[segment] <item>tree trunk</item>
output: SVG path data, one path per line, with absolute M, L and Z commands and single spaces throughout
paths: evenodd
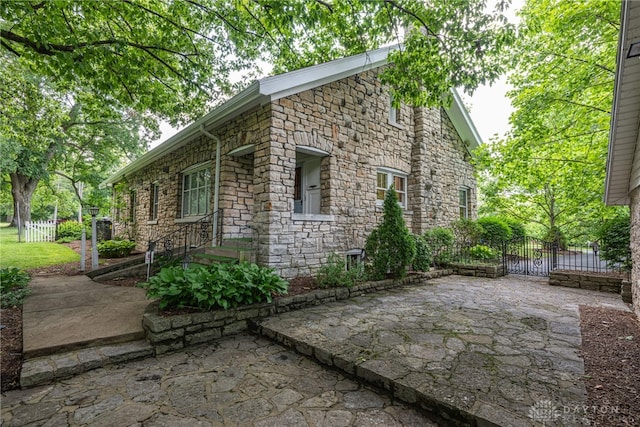
M 14 227 L 18 226 L 18 219 L 20 217 L 21 225 L 31 220 L 31 202 L 32 196 L 37 186 L 39 179 L 34 178 L 23 175 L 17 172 L 10 174 L 11 182 L 11 190 L 13 199 L 14 215 L 10 226 Z

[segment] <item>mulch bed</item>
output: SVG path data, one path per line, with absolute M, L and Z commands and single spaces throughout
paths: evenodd
M 588 394 L 588 406 L 587 415 L 595 426 L 640 426 L 640 323 L 634 313 L 598 307 L 580 306 L 580 312 L 582 336 L 582 353 L 585 365 L 585 383 Z
M 22 360 L 22 309 L 19 307 L 0 309 L 0 380 L 2 392 L 14 389 L 19 388 L 19 383 Z

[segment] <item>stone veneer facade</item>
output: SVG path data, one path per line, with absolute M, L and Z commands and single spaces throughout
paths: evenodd
M 275 268 L 284 278 L 312 274 L 333 251 L 344 253 L 349 250 L 364 247 L 366 238 L 381 217 L 381 205 L 376 202 L 376 175 L 379 168 L 390 168 L 407 174 L 407 206 L 405 218 L 410 229 L 417 234 L 436 226 L 446 226 L 460 217 L 459 189 L 466 188 L 470 194 L 469 216 L 476 217 L 476 184 L 468 150 L 444 110 L 402 106 L 395 124 L 389 121 L 390 96 L 377 77 L 377 68 L 277 100 L 244 113 L 213 129 L 206 129 L 221 140 L 220 192 L 219 205 L 223 213 L 222 233 L 224 238 L 247 237 L 254 239 L 257 263 Z M 166 235 L 180 224 L 182 172 L 194 165 L 207 163 L 211 169 L 211 208 L 213 204 L 216 143 L 203 135 L 183 144 L 158 161 L 126 177 L 120 190 L 124 194 L 132 190 L 136 192 L 135 226 L 129 225 L 141 250 L 146 248 L 146 241 Z M 294 214 L 294 188 L 297 148 L 302 146 L 323 153 L 330 153 L 320 159 L 320 214 Z M 160 186 L 159 213 L 156 221 L 150 221 L 152 186 L 155 181 Z M 227 153 L 249 144 L 255 144 L 253 153 L 233 157 Z M 115 233 L 121 233 L 125 225 L 115 215 Z M 129 217 L 127 206 L 120 217 Z
M 634 310 L 637 316 L 640 317 L 640 187 L 638 187 L 631 192 L 631 201 L 630 205 L 631 219 L 631 231 L 630 239 L 632 262 L 631 282 L 632 290 L 632 298 Z

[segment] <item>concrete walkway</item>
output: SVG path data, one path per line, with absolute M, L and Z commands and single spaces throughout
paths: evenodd
M 27 297 L 23 306 L 23 354 L 26 359 L 87 347 L 127 342 L 144 338 L 144 332 L 142 326 L 142 314 L 149 303 L 143 289 L 128 287 L 109 286 L 95 282 L 83 275 L 67 276 L 34 277 L 30 283 L 33 293 Z
M 429 281 L 419 286 L 405 287 L 278 315 L 258 322 L 258 332 L 336 369 L 326 369 L 280 345 L 244 334 L 204 346 L 128 363 L 105 366 L 47 386 L 6 393 L 2 400 L 2 425 L 202 425 L 305 426 L 434 425 L 432 420 L 440 420 L 439 425 L 568 426 L 585 424 L 580 407 L 586 403 L 578 308 L 582 304 L 629 311 L 618 295 L 548 286 L 546 280 L 510 276 L 499 279 L 484 279 L 450 276 Z M 87 287 L 96 314 L 101 311 L 115 326 L 118 322 L 114 300 L 104 301 L 120 291 L 141 291 L 128 288 L 111 289 L 112 294 L 101 294 L 102 284 L 78 283 L 40 284 L 59 291 L 46 293 L 41 287 L 29 299 L 41 297 L 40 307 L 47 306 L 47 295 L 74 314 L 82 310 L 78 294 L 68 292 L 72 286 Z M 357 384 L 356 379 L 387 389 L 392 396 L 430 412 L 429 418 L 379 393 Z M 81 349 L 51 363 L 71 366 L 87 356 Z M 94 329 L 90 319 L 75 314 L 77 329 Z M 100 357 L 121 358 L 113 348 L 106 349 Z M 140 313 L 129 320 L 139 326 L 145 302 L 140 304 Z M 141 356 L 147 349 L 138 347 L 130 350 Z M 123 304 L 133 303 L 134 296 L 122 297 Z M 29 327 L 47 326 L 43 320 Z M 96 324 L 95 329 L 113 329 Z M 90 338 L 100 343 L 104 337 Z

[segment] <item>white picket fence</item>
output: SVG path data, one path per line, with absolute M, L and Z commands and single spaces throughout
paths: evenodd
M 55 221 L 37 221 L 33 222 L 27 221 L 26 220 L 24 229 L 25 231 L 25 240 L 27 243 L 36 242 L 51 242 L 55 241 L 56 227 Z

